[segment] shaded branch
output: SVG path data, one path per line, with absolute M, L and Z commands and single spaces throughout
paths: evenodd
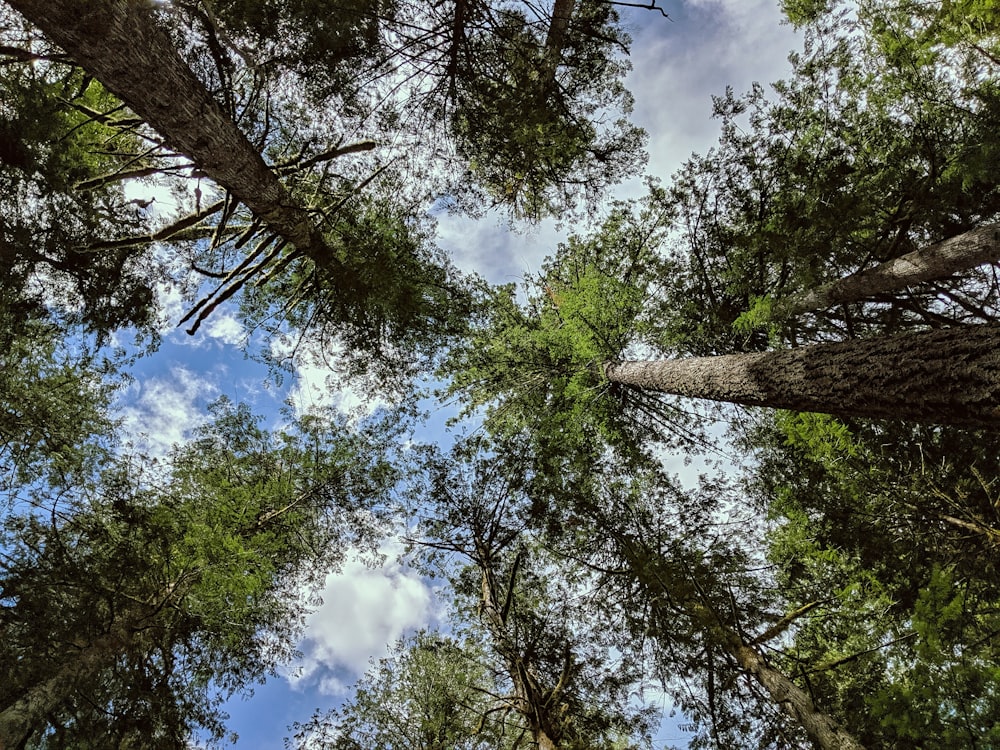
M 154 233 L 112 240 L 97 241 L 86 247 L 87 252 L 105 249 L 112 249 L 150 243 L 174 238 L 178 233 L 195 225 L 208 216 L 222 210 L 224 202 L 219 201 L 198 212 L 193 213 Z

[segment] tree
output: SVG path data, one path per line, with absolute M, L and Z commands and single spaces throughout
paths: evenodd
M 41 322 L 71 328 L 104 343 L 111 332 L 129 325 L 148 335 L 155 317 L 154 274 L 150 272 L 147 255 L 130 247 L 107 248 L 101 252 L 87 252 L 86 247 L 113 232 L 140 233 L 147 225 L 147 216 L 126 197 L 119 183 L 91 182 L 101 175 L 123 168 L 132 154 L 146 149 L 141 137 L 125 128 L 113 131 L 84 113 L 114 108 L 116 100 L 98 84 L 63 63 L 61 56 L 32 52 L 13 37 L 0 53 L 4 61 L 0 83 L 5 109 L 0 121 L 0 178 L 2 209 L 0 224 L 0 282 L 7 329 L 14 334 Z M 20 23 L 9 11 L 2 11 L 9 38 Z
M 941 11 L 941 19 L 918 3 L 865 2 L 854 17 L 842 3 L 787 3 L 791 17 L 804 26 L 805 52 L 792 57 L 793 74 L 767 92 L 760 86 L 740 97 L 729 91 L 716 99 L 716 115 L 723 121 L 719 147 L 688 162 L 667 189 L 683 235 L 671 250 L 686 272 L 675 274 L 669 287 L 671 341 L 698 355 L 758 350 L 778 341 L 788 345 L 960 324 L 996 321 L 996 298 L 992 275 L 989 252 L 906 280 L 902 266 L 934 247 L 960 249 L 962 239 L 987 236 L 1000 207 L 995 176 L 997 107 L 994 63 L 974 49 L 976 33 L 956 32 L 951 9 Z
M 774 642 L 820 603 L 816 602 L 785 613 L 771 583 L 755 563 L 753 545 L 760 526 L 749 513 L 741 512 L 736 485 L 703 477 L 698 489 L 686 490 L 656 467 L 641 467 L 608 451 L 593 456 L 584 471 L 567 471 L 557 478 L 532 476 L 537 464 L 523 439 L 507 444 L 499 455 L 526 470 L 525 487 L 535 509 L 534 523 L 544 528 L 544 545 L 594 574 L 593 586 L 603 594 L 593 605 L 628 633 L 633 647 L 646 655 L 650 669 L 694 723 L 686 729 L 698 731 L 693 747 L 729 747 L 754 743 L 764 747 L 794 746 L 805 736 L 823 748 L 858 748 L 862 746 L 843 726 L 841 717 L 826 711 L 795 678 L 794 672 L 783 672 L 770 656 Z
M 247 409 L 221 401 L 214 406 L 214 419 L 190 444 L 178 449 L 160 475 L 144 475 L 129 457 L 105 465 L 99 476 L 49 497 L 48 505 L 10 515 L 4 521 L 0 664 L 0 734 L 6 746 L 76 747 L 154 741 L 166 747 L 185 747 L 196 727 L 218 740 L 225 732 L 217 707 L 223 696 L 246 687 L 291 653 L 303 614 L 302 594 L 342 558 L 347 544 L 371 542 L 380 499 L 393 476 L 363 435 L 350 434 L 342 424 L 313 418 L 280 438 L 262 431 Z
M 0 357 L 0 458 L 3 468 L 0 484 L 3 492 L 17 497 L 20 488 L 39 482 L 47 492 L 53 486 L 71 487 L 92 471 L 106 456 L 113 423 L 107 411 L 115 388 L 114 368 L 109 364 L 102 368 L 91 354 L 79 355 L 52 325 L 19 321 L 5 328 L 0 322 L 0 339 L 3 353 Z
M 461 394 L 471 406 L 489 405 L 490 428 L 509 436 L 527 427 L 540 436 L 559 436 L 553 449 L 571 450 L 572 441 L 585 434 L 618 444 L 638 445 L 663 428 L 684 434 L 690 422 L 656 395 L 662 393 L 750 405 L 876 418 L 907 419 L 975 426 L 995 426 L 997 376 L 994 352 L 998 333 L 994 325 L 949 328 L 763 352 L 691 358 L 624 361 L 629 350 L 659 355 L 666 339 L 659 327 L 659 282 L 671 267 L 656 256 L 655 238 L 662 221 L 655 212 L 659 201 L 653 196 L 644 215 L 616 212 L 594 237 L 567 242 L 529 288 L 527 304 L 517 304 L 512 287 L 485 291 L 486 311 L 466 345 L 455 350 L 443 371 L 453 377 L 451 392 Z
M 589 199 L 635 167 L 642 148 L 642 134 L 624 121 L 602 117 L 602 112 L 628 112 L 631 100 L 621 84 L 629 41 L 619 27 L 612 3 L 556 0 L 551 6 L 481 0 L 452 0 L 436 4 L 401 2 L 389 4 L 360 0 L 342 6 L 334 18 L 313 0 L 282 0 L 271 2 L 178 3 L 179 9 L 218 52 L 205 62 L 209 70 L 220 68 L 219 81 L 236 80 L 249 68 L 266 88 L 291 82 L 302 90 L 309 106 L 348 131 L 358 127 L 377 139 L 375 117 L 393 121 L 384 139 L 402 144 L 411 163 L 419 152 L 431 157 L 434 171 L 449 178 L 429 193 L 431 200 L 446 196 L 470 206 L 484 199 L 530 218 L 567 212 L 581 193 Z
M 768 556 L 791 608 L 816 598 L 828 598 L 823 617 L 805 618 L 783 650 L 782 661 L 802 673 L 814 695 L 840 708 L 849 729 L 870 746 L 977 747 L 1000 732 L 996 721 L 995 616 L 990 603 L 995 599 L 997 552 L 994 533 L 997 523 L 992 490 L 997 469 L 986 435 L 963 430 L 885 423 L 844 422 L 816 415 L 782 414 L 761 424 L 746 440 L 760 460 L 750 478 L 751 502 L 775 521 L 768 535 Z
M 996 426 L 999 420 L 994 407 L 1000 386 L 994 348 L 1000 341 L 1000 330 L 994 324 L 964 328 L 952 328 L 871 339 L 806 346 L 788 350 L 672 360 L 616 362 L 602 364 L 604 377 L 614 385 L 749 405 L 873 418 L 903 419 L 984 427 Z
M 994 224 L 973 230 L 928 247 L 917 250 L 886 262 L 870 269 L 781 300 L 777 310 L 772 310 L 772 315 L 780 320 L 808 312 L 817 311 L 895 292 L 923 282 L 944 280 L 951 276 L 1000 259 L 1000 248 L 998 244 L 998 229 Z
M 407 259 L 420 266 L 416 278 L 390 264 L 380 270 L 392 283 L 374 284 L 364 247 L 345 245 L 335 224 L 342 214 L 354 221 L 352 194 L 378 182 L 393 160 L 421 161 L 415 154 L 352 166 L 347 174 L 330 173 L 335 158 L 372 151 L 377 145 L 370 137 L 346 146 L 341 138 L 316 150 L 313 144 L 335 130 L 371 129 L 375 115 L 389 128 L 386 135 L 425 153 L 442 154 L 436 143 L 422 148 L 416 135 L 391 131 L 399 116 L 383 109 L 401 84 L 391 72 L 400 66 L 428 66 L 442 76 L 443 43 L 426 44 L 440 34 L 460 36 L 448 50 L 461 50 L 462 61 L 498 59 L 506 67 L 525 65 L 524 51 L 536 43 L 537 32 L 521 12 L 462 2 L 453 10 L 455 18 L 408 8 L 383 20 L 371 3 L 359 3 L 352 20 L 307 24 L 307 19 L 322 10 L 307 2 L 282 3 L 280 20 L 270 22 L 255 8 L 242 3 L 222 3 L 218 8 L 199 2 L 178 2 L 176 16 L 132 3 L 91 5 L 82 19 L 71 4 L 13 3 L 164 138 L 141 157 L 141 166 L 103 175 L 108 182 L 153 175 L 180 176 L 172 156 L 187 155 L 194 211 L 153 232 L 114 237 L 91 244 L 90 250 L 125 249 L 150 242 L 212 240 L 195 251 L 190 268 L 223 282 L 196 306 L 193 330 L 218 305 L 253 281 L 270 285 L 272 295 L 290 283 L 286 272 L 305 266 L 310 283 L 292 288 L 292 298 L 266 312 L 281 320 L 301 298 L 326 297 L 319 314 L 297 318 L 316 322 L 323 338 L 331 327 L 346 332 L 345 348 L 351 351 L 360 343 L 387 344 L 386 335 L 417 340 L 429 351 L 437 345 L 438 322 L 448 315 L 441 296 L 454 298 L 460 319 L 464 302 L 453 270 L 434 252 L 422 247 Z M 574 20 L 557 13 L 545 54 L 564 74 L 527 113 L 545 113 L 542 122 L 521 123 L 512 118 L 511 97 L 533 98 L 531 79 L 518 74 L 491 94 L 490 75 L 477 66 L 449 71 L 466 100 L 490 112 L 455 116 L 480 143 L 466 148 L 466 175 L 479 171 L 502 202 L 560 210 L 569 202 L 542 196 L 555 184 L 605 186 L 633 165 L 642 140 L 633 129 L 605 144 L 589 121 L 616 99 L 627 107 L 627 98 L 617 81 L 624 69 L 609 62 L 609 49 L 625 41 L 611 29 L 615 16 L 604 3 L 573 5 Z M 424 180 L 433 164 L 418 173 L 389 174 L 386 195 L 408 187 L 392 212 L 412 223 L 430 200 L 458 191 Z M 328 75 L 339 82 L 306 111 L 285 99 L 288 65 L 319 80 Z M 190 20 L 186 34 L 203 34 L 206 44 L 192 48 L 199 75 L 180 57 L 185 44 L 170 36 L 178 17 Z M 428 121 L 447 122 L 430 91 L 405 78 Z M 373 79 L 366 88 L 337 67 L 368 55 Z M 389 316 L 399 299 L 383 300 L 380 293 L 404 287 L 405 298 L 422 306 Z M 202 178 L 210 178 L 223 192 L 223 200 L 201 206 Z M 521 155 L 516 178 L 490 176 L 490 170 L 511 168 L 513 153 Z M 99 110 L 87 109 L 93 119 L 113 125 L 120 121 Z M 255 62 L 261 47 L 290 54 Z M 281 41 L 301 30 L 303 46 L 296 50 Z M 448 279 L 446 294 L 434 283 L 421 285 L 428 277 Z M 518 142 L 511 154 L 498 153 L 499 145 Z M 64 63 L 66 56 L 45 55 L 50 64 Z M 291 81 L 301 89 L 308 84 L 300 75 Z M 201 223 L 216 216 L 214 231 Z M 376 326 L 357 330 L 374 317 Z M 485 52 L 505 50 L 499 58 Z M 388 332 L 377 323 L 392 322 Z M 514 187 L 522 179 L 530 188 Z
M 557 748 L 616 747 L 647 737 L 649 716 L 629 706 L 629 691 L 639 676 L 624 644 L 603 628 L 595 613 L 586 573 L 562 565 L 533 540 L 526 523 L 528 504 L 521 477 L 511 473 L 501 458 L 478 453 L 483 447 L 475 441 L 458 445 L 449 459 L 431 456 L 427 486 L 419 499 L 428 506 L 418 541 L 443 562 L 456 555 L 467 562 L 456 570 L 446 569 L 455 591 L 458 609 L 473 639 L 484 639 L 498 676 L 489 713 L 513 714 L 532 747 L 548 750 Z M 622 652 L 615 670 L 608 669 L 608 653 L 617 647 Z
M 285 745 L 298 748 L 405 748 L 409 750 L 486 750 L 490 748 L 513 748 L 519 745 L 517 732 L 498 716 L 491 695 L 495 689 L 487 655 L 473 640 L 459 640 L 441 633 L 419 632 L 411 638 L 399 641 L 390 656 L 379 660 L 354 687 L 353 696 L 341 707 L 326 714 L 316 715 L 307 723 L 293 727 L 296 735 Z
M 522 481 L 500 457 L 482 453 L 484 441 L 460 441 L 448 457 L 429 447 L 420 449 L 422 470 L 411 472 L 409 492 L 418 521 L 413 538 L 424 572 L 448 579 L 455 597 L 448 633 L 422 633 L 399 647 L 393 656 L 379 663 L 359 684 L 355 698 L 342 707 L 296 728 L 295 747 L 458 748 L 631 748 L 648 745 L 651 712 L 635 706 L 630 693 L 641 677 L 626 641 L 608 628 L 586 572 L 548 553 L 528 527 L 527 498 Z
M 10 4 L 59 44 L 77 63 L 97 78 L 181 153 L 188 156 L 209 176 L 300 252 L 310 256 L 322 267 L 335 258 L 307 212 L 291 200 L 278 178 L 234 122 L 185 63 L 171 39 L 159 25 L 153 8 L 139 3 L 91 3 L 83 13 L 75 2 L 43 3 L 16 0 Z
M 526 305 L 517 303 L 514 286 L 479 289 L 482 305 L 472 323 L 471 335 L 460 345 L 453 347 L 438 373 L 451 381 L 444 394 L 461 398 L 469 410 L 487 405 L 486 426 L 497 439 L 518 435 L 527 427 L 538 442 L 532 450 L 537 457 L 553 457 L 552 473 L 558 473 L 561 460 L 579 449 L 585 457 L 593 440 L 602 441 L 639 451 L 646 440 L 672 441 L 677 436 L 687 437 L 692 420 L 650 392 L 620 390 L 623 401 L 605 397 L 615 394 L 601 384 L 600 364 L 642 347 L 654 322 L 648 315 L 650 297 L 655 297 L 660 274 L 670 273 L 655 251 L 665 225 L 661 205 L 647 201 L 638 212 L 626 205 L 616 205 L 598 232 L 589 237 L 572 237 L 542 269 L 541 278 L 529 285 Z

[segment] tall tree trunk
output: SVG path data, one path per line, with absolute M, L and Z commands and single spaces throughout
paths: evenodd
M 948 328 L 872 339 L 807 346 L 790 350 L 674 360 L 609 362 L 602 366 L 608 382 L 683 396 L 749 405 L 870 418 L 892 418 L 980 427 L 1000 426 L 1000 324 Z
M 575 7 L 576 0 L 555 0 L 545 42 L 545 46 L 548 53 L 554 53 L 558 56 L 565 43 L 565 39 Z
M 501 594 L 496 581 L 496 572 L 493 568 L 494 558 L 489 553 L 481 554 L 474 560 L 481 573 L 481 612 L 491 636 L 492 644 L 504 661 L 513 686 L 516 709 L 525 719 L 531 732 L 534 743 L 539 750 L 557 750 L 559 744 L 561 718 L 558 714 L 558 701 L 551 699 L 558 690 L 546 690 L 532 673 L 531 658 L 518 650 L 509 636 L 508 629 L 508 618 L 519 566 L 520 558 L 516 558 L 507 585 L 507 591 Z M 477 547 L 483 552 L 488 548 L 480 542 Z M 504 601 L 500 604 L 501 595 Z
M 897 291 L 919 283 L 946 278 L 951 275 L 969 270 L 983 264 L 1000 261 L 1000 225 L 991 225 L 976 229 L 888 261 L 869 270 L 857 273 L 776 302 L 774 312 L 775 319 L 787 319 L 807 312 L 824 310 L 836 305 L 855 302 L 880 294 Z
M 128 633 L 124 626 L 118 625 L 105 634 L 82 647 L 73 658 L 65 660 L 55 674 L 43 682 L 33 686 L 16 701 L 0 710 L 0 750 L 10 750 L 21 747 L 38 730 L 48 726 L 48 718 L 73 695 L 78 686 L 91 680 L 104 669 L 112 665 L 127 643 Z
M 576 4 L 576 0 L 555 0 L 549 25 L 546 36 L 544 52 L 544 66 L 542 79 L 545 85 L 545 90 L 549 91 L 555 83 L 555 77 L 569 27 Z
M 158 24 L 153 3 L 142 0 L 9 0 L 9 4 L 21 13 L 160 134 L 171 147 L 191 158 L 206 175 L 228 190 L 278 234 L 308 256 L 328 267 L 333 256 L 305 209 L 294 204 L 286 190 L 230 116 L 218 104 L 180 56 L 167 33 Z
M 793 718 L 821 750 L 863 750 L 863 746 L 850 734 L 843 729 L 829 715 L 817 710 L 808 694 L 782 672 L 770 666 L 758 649 L 743 642 L 739 634 L 714 622 L 711 627 L 715 632 L 714 641 L 718 642 L 736 661 L 740 668 L 755 679 L 766 690 L 772 701 Z
M 686 566 L 674 564 L 639 539 L 615 529 L 615 523 L 609 522 L 605 527 L 635 579 L 648 593 L 649 601 L 656 607 L 666 607 L 664 622 L 676 622 L 678 608 L 686 613 L 694 627 L 702 632 L 707 640 L 726 651 L 736 662 L 741 671 L 750 676 L 764 688 L 772 701 L 799 725 L 820 750 L 864 750 L 863 746 L 830 716 L 816 708 L 810 696 L 782 672 L 769 665 L 758 649 L 745 641 L 732 627 L 724 623 L 707 604 L 697 596 L 699 590 Z

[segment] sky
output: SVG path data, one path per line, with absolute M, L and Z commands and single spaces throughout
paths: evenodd
M 622 16 L 633 38 L 632 71 L 626 83 L 636 99 L 632 119 L 649 133 L 647 174 L 667 181 L 690 154 L 711 148 L 718 136 L 719 123 L 711 119 L 712 95 L 721 95 L 729 85 L 739 94 L 758 82 L 766 87 L 789 74 L 787 55 L 801 44 L 790 26 L 782 24 L 776 0 L 660 0 L 671 20 L 655 11 L 621 8 Z M 236 746 L 241 750 L 279 749 L 292 721 L 307 721 L 316 709 L 326 709 L 341 701 L 372 659 L 385 655 L 387 646 L 414 629 L 441 624 L 443 602 L 430 585 L 398 560 L 399 543 L 389 542 L 384 566 L 373 569 L 354 559 L 327 577 L 322 606 L 310 616 L 298 662 L 256 690 L 250 699 L 235 698 L 226 705 L 230 728 L 241 736 Z M 349 408 L 362 402 L 360 394 L 327 389 L 322 367 L 305 366 L 280 386 L 267 382 L 265 367 L 246 359 L 239 347 L 240 326 L 225 305 L 212 314 L 195 338 L 169 326 L 159 351 L 140 360 L 133 371 L 135 379 L 121 396 L 122 412 L 133 441 L 150 455 L 161 455 L 186 438 L 205 417 L 205 405 L 222 395 L 248 404 L 259 413 L 274 414 L 287 398 L 300 410 L 325 403 Z M 495 283 L 517 281 L 536 272 L 544 258 L 566 234 L 553 220 L 514 234 L 502 215 L 477 220 L 439 215 L 438 242 L 461 270 L 475 271 Z M 675 724 L 664 723 L 656 747 L 686 744 Z M 642 179 L 632 179 L 614 191 L 615 198 L 634 199 L 645 193 Z M 166 320 L 177 321 L 183 313 L 180 296 L 168 298 Z

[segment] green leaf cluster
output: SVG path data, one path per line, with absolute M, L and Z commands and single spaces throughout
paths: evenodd
M 715 112 L 723 130 L 716 149 L 691 159 L 667 187 L 683 234 L 671 249 L 684 272 L 671 276 L 665 297 L 671 306 L 667 324 L 684 350 L 699 355 L 764 349 L 777 340 L 786 345 L 940 325 L 991 320 L 995 302 L 986 278 L 976 271 L 873 300 L 827 310 L 800 320 L 782 320 L 770 334 L 760 299 L 779 306 L 781 299 L 857 272 L 995 220 L 1000 212 L 996 159 L 997 103 L 992 62 L 980 41 L 953 41 L 941 26 L 927 20 L 941 4 L 867 2 L 852 14 L 844 4 L 807 4 L 795 18 L 804 22 L 805 50 L 792 56 L 793 73 L 767 91 L 759 85 L 740 97 L 730 90 L 715 99 Z M 906 59 L 887 40 L 905 48 L 935 50 L 936 60 Z
M 998 468 L 983 436 L 938 428 L 908 428 L 891 424 L 847 424 L 826 416 L 783 414 L 774 420 L 771 435 L 759 434 L 753 438 L 762 461 L 754 479 L 755 495 L 772 516 L 768 555 L 776 567 L 778 583 L 793 607 L 807 601 L 826 600 L 820 612 L 802 623 L 785 653 L 789 666 L 798 665 L 814 694 L 835 709 L 863 744 L 902 747 L 969 747 L 997 733 L 995 627 L 997 549 L 993 537 L 997 519 L 991 480 Z
M 152 741 L 163 747 L 185 747 L 197 728 L 219 741 L 225 732 L 218 706 L 225 696 L 247 688 L 291 656 L 303 623 L 310 592 L 343 558 L 349 547 L 368 548 L 381 533 L 380 518 L 395 473 L 375 449 L 388 435 L 380 426 L 356 433 L 339 420 L 316 418 L 278 435 L 267 433 L 246 408 L 222 401 L 213 405 L 213 418 L 191 442 L 177 449 L 160 471 L 140 468 L 138 458 L 108 461 L 99 475 L 70 489 L 31 496 L 36 512 L 21 507 L 4 517 L 2 545 L 4 565 L 0 583 L 0 723 L 8 729 L 19 700 L 44 700 L 45 710 L 27 717 L 27 746 L 70 747 Z

